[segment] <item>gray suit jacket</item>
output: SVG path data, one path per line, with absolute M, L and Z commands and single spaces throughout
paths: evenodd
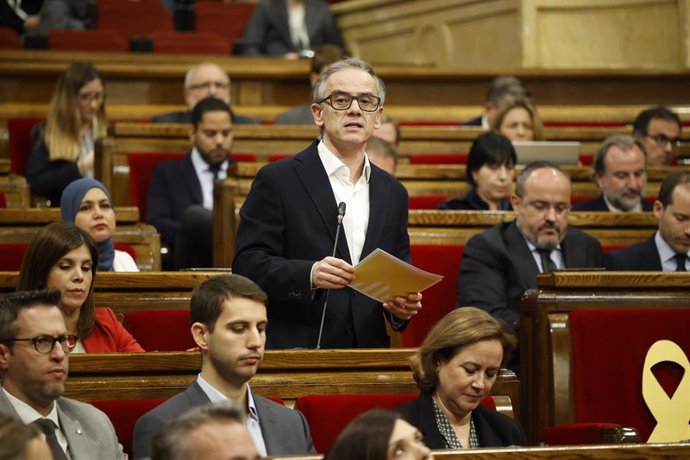
M 263 397 L 253 394 L 254 399 L 260 422 L 261 429 L 268 456 L 289 455 L 297 455 L 315 452 L 308 426 L 302 414 Z M 144 459 L 149 457 L 152 438 L 161 431 L 170 420 L 194 407 L 211 403 L 208 397 L 196 381 L 190 387 L 142 416 L 135 425 L 133 440 L 133 458 L 138 459 Z
M 523 236 L 514 222 L 497 225 L 472 237 L 465 246 L 458 279 L 458 306 L 474 306 L 482 309 L 512 325 L 520 319 L 520 301 L 525 290 L 536 288 L 536 279 L 539 269 Z M 593 268 L 602 266 L 601 245 L 597 240 L 577 229 L 568 226 L 565 237 L 561 244 L 566 268 Z
M 105 414 L 91 405 L 63 397 L 59 397 L 56 401 L 59 420 L 64 434 L 67 439 L 70 453 L 73 460 L 88 460 L 96 457 L 101 460 L 112 459 L 127 459 L 128 457 L 119 443 L 112 424 Z M 19 420 L 19 416 L 3 392 L 0 392 L 0 412 L 7 414 Z

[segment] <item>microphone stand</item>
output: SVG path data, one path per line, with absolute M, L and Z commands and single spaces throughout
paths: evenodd
M 343 220 L 345 213 L 346 204 L 342 201 L 338 206 L 337 226 L 333 250 L 332 253 L 332 257 L 335 257 Z M 316 349 L 320 349 L 323 330 L 328 301 L 330 289 L 326 290 L 324 305 L 320 324 L 318 339 L 317 342 Z

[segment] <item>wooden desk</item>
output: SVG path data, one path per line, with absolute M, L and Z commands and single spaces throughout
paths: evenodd
M 402 393 L 418 392 L 412 377 L 409 360 L 415 349 L 353 349 L 349 350 L 268 350 L 257 374 L 251 381 L 252 390 L 261 395 L 280 397 L 290 404 L 299 396 L 311 394 Z M 170 397 L 186 389 L 197 376 L 201 363 L 200 352 L 159 352 L 107 354 L 70 354 L 70 370 L 67 382 L 66 396 L 82 400 L 156 398 Z M 519 381 L 510 370 L 502 370 L 492 391 L 498 406 L 508 412 L 512 409 L 519 414 L 519 407 L 514 405 L 519 399 Z
M 572 375 L 572 357 L 566 344 L 570 342 L 568 316 L 573 310 L 591 308 L 621 309 L 654 308 L 662 309 L 687 307 L 690 303 L 688 288 L 690 284 L 690 273 L 578 271 L 558 271 L 537 276 L 537 289 L 529 291 L 521 306 L 520 338 L 521 352 L 522 407 L 531 408 L 524 411 L 522 421 L 530 442 L 535 443 L 541 440 L 544 427 L 562 423 L 571 423 L 575 421 Z
M 135 207 L 117 207 L 116 212 L 117 228 L 113 234 L 113 242 L 132 246 L 136 253 L 137 264 L 142 271 L 161 270 L 160 237 L 155 228 L 149 225 L 138 223 L 139 210 Z M 38 229 L 50 223 L 61 221 L 60 209 L 56 208 L 6 208 L 0 210 L 0 241 L 8 243 L 29 243 Z

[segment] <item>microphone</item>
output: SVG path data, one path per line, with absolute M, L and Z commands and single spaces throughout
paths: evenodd
M 332 257 L 335 257 L 340 234 L 342 226 L 342 222 L 346 211 L 346 202 L 340 202 L 338 206 L 337 223 L 336 233 L 334 243 L 332 254 Z M 323 330 L 329 295 L 330 289 L 327 289 L 326 291 L 324 304 L 320 325 L 316 349 L 320 349 L 321 341 Z

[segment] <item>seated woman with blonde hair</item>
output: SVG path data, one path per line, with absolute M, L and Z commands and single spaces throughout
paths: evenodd
M 404 419 L 424 433 L 424 442 L 432 449 L 494 447 L 526 444 L 525 435 L 519 423 L 511 418 L 480 405 L 481 401 L 489 395 L 500 370 L 516 347 L 516 339 L 503 323 L 486 312 L 475 307 L 461 307 L 445 315 L 432 329 L 412 359 L 414 378 L 422 392 L 417 399 L 396 409 Z
M 90 178 L 81 178 L 68 185 L 63 192 L 60 203 L 61 214 L 64 221 L 73 223 L 80 228 L 88 232 L 93 239 L 97 246 L 99 256 L 98 271 L 132 272 L 139 272 L 138 267 L 133 259 L 127 252 L 116 250 L 112 240 L 112 236 L 116 228 L 116 219 L 111 197 L 106 188 L 101 182 Z
M 95 308 L 94 299 L 94 285 L 99 256 L 93 240 L 88 233 L 71 223 L 61 222 L 48 225 L 37 232 L 29 245 L 21 266 L 17 290 L 22 291 L 55 288 L 61 291 L 61 302 L 59 306 L 65 319 L 68 334 L 78 336 L 78 341 L 72 353 L 144 352 L 144 350 L 120 322 L 110 308 Z
M 490 123 L 490 129 L 495 132 L 504 135 L 512 141 L 540 141 L 544 140 L 543 126 L 535 106 L 528 99 L 519 99 L 500 108 Z

